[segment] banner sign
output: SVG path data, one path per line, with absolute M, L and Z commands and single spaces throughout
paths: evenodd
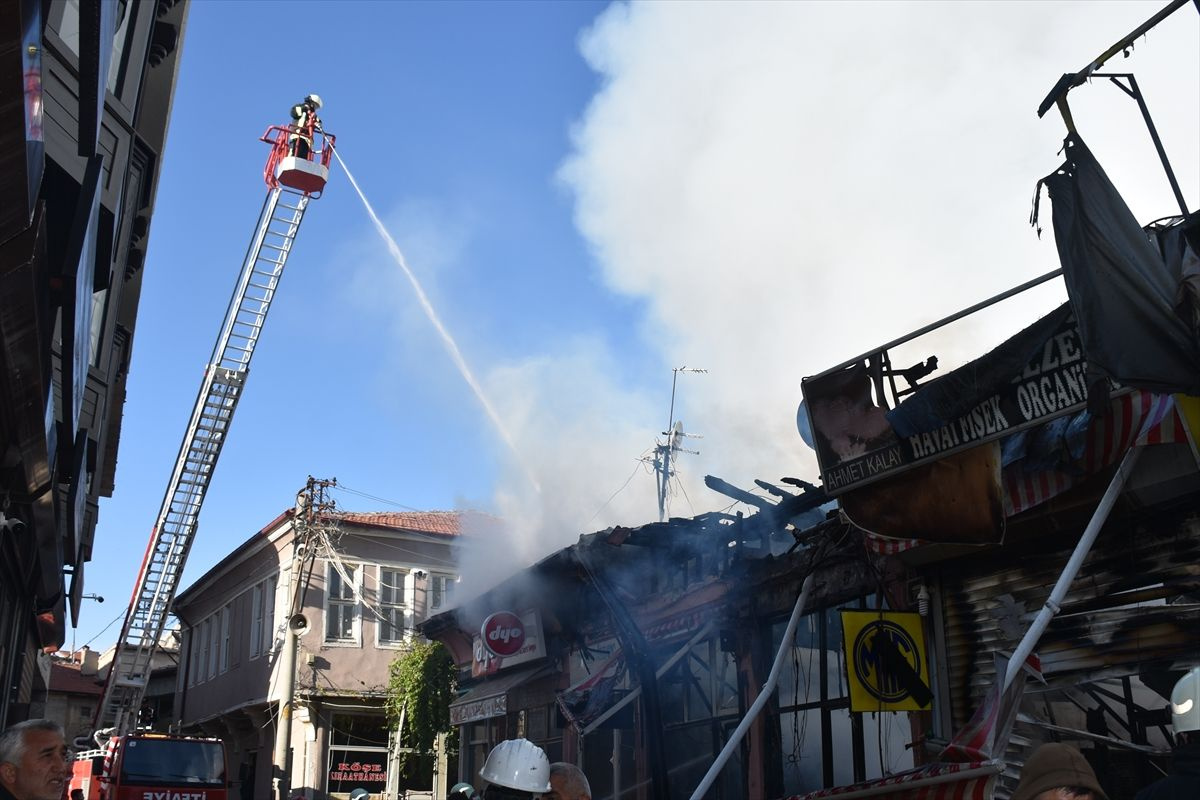
M 833 373 L 803 380 L 803 393 L 826 494 L 833 496 L 891 475 L 1082 409 L 1088 402 L 1087 365 L 1074 318 L 1066 305 L 986 355 L 918 389 L 893 411 L 877 406 L 872 393 L 885 383 L 880 378 L 873 380 L 868 364 L 861 363 Z
M 331 793 L 349 793 L 358 788 L 362 788 L 370 792 L 371 796 L 381 796 L 386 786 L 388 754 L 386 748 L 341 748 L 331 747 L 326 792 Z
M 847 668 L 852 712 L 909 711 L 928 709 L 932 701 L 927 657 L 921 619 L 917 613 L 873 611 L 843 611 L 841 615 L 845 661 Z

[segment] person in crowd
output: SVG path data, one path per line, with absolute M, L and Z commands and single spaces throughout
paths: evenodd
M 551 792 L 545 796 L 545 800 L 592 800 L 590 785 L 582 770 L 576 765 L 566 762 L 555 762 L 550 765 L 549 777 L 551 788 Z
M 0 737 L 0 800 L 59 800 L 63 798 L 72 773 L 70 752 L 65 742 L 63 730 L 58 723 L 43 719 L 33 719 L 9 727 Z
M 492 750 L 479 774 L 486 784 L 481 795 L 483 800 L 534 800 L 551 791 L 549 779 L 550 763 L 544 751 L 525 738 L 502 741 Z
M 1072 745 L 1059 743 L 1047 743 L 1038 747 L 1026 761 L 1021 771 L 1018 785 L 1010 800 L 1109 800 L 1108 796 L 1101 787 L 1092 768 L 1080 751 Z
M 1170 772 L 1164 777 L 1143 789 L 1136 795 L 1135 800 L 1195 800 L 1200 797 L 1200 665 L 1188 671 L 1174 686 L 1170 699 L 1175 745 L 1173 750 Z

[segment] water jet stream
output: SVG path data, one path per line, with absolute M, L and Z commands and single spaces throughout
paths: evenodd
M 409 267 L 401 250 L 383 224 L 336 148 L 333 153 L 362 202 L 377 231 L 384 240 L 389 251 L 408 279 L 428 319 L 440 336 L 446 351 L 479 402 L 490 421 L 521 467 L 533 488 L 540 494 L 541 487 L 525 459 L 469 367 L 457 344 L 443 323 L 416 277 Z

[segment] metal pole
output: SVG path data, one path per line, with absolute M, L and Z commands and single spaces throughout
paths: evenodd
M 622 755 L 621 751 L 622 733 L 620 729 L 614 728 L 612 732 L 612 741 L 613 753 L 611 761 L 612 765 L 612 800 L 619 800 L 621 793 L 621 775 Z
M 700 783 L 692 794 L 690 800 L 701 800 L 711 787 L 735 749 L 737 748 L 749 727 L 773 694 L 786 655 L 794 645 L 795 630 L 806 605 L 814 582 L 815 568 L 805 579 L 768 677 L 750 709 L 734 731 Z
M 288 771 L 290 763 L 290 746 L 291 720 L 295 681 L 295 669 L 297 638 L 290 620 L 288 620 L 280 663 L 280 674 L 283 681 L 278 708 L 278 718 L 274 748 L 274 763 L 276 770 L 276 800 L 287 800 L 290 778 Z
M 927 325 L 819 373 L 804 379 L 806 381 L 818 379 L 859 363 L 877 354 L 898 346 L 969 315 L 1050 280 L 1063 274 L 1063 270 L 1059 268 L 1026 282 Z
M 1002 692 L 1007 691 L 1021 670 L 1023 665 L 1052 619 L 1061 609 L 1061 604 L 1098 535 L 1141 453 L 1141 447 L 1135 446 L 1129 449 L 1123 459 L 1050 595 L 1030 628 L 1022 638 L 1007 666 Z
M 1085 67 L 1076 73 L 1071 73 L 1063 76 L 1039 106 L 1038 113 L 1040 119 L 1050 107 L 1066 96 L 1071 89 L 1082 84 L 1106 63 L 1112 56 L 1130 46 L 1138 38 L 1146 33 L 1185 4 L 1188 0 L 1174 0 L 1133 31 L 1115 43 Z M 1196 5 L 1200 10 L 1200 0 L 1196 0 Z
M 284 641 L 279 660 L 279 675 L 282 682 L 278 704 L 278 717 L 272 761 L 276 771 L 276 800 L 286 800 L 290 785 L 291 751 L 291 722 L 295 689 L 296 655 L 298 644 L 297 627 L 305 623 L 297 608 L 299 600 L 299 582 L 303 553 L 300 545 L 306 543 L 313 514 L 313 487 L 320 482 L 309 476 L 305 488 L 297 495 L 293 521 L 293 551 L 291 567 L 289 571 L 287 615 L 284 619 Z
M 1158 133 L 1148 110 L 1147 105 L 1134 77 L 1131 73 L 1128 77 L 1133 96 L 1138 105 L 1148 129 L 1182 214 L 1185 218 L 1189 214 L 1189 210 Z M 1115 84 L 1120 85 L 1116 80 L 1112 79 Z
M 667 443 L 660 447 L 661 453 L 661 471 L 660 475 L 658 504 L 659 508 L 659 522 L 664 522 L 666 517 L 665 506 L 665 500 L 669 485 L 670 471 L 670 459 L 672 444 L 670 433 L 668 431 Z

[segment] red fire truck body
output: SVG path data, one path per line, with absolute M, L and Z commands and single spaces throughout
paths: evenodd
M 150 733 L 146 732 L 112 737 L 105 748 L 77 754 L 69 789 L 69 800 L 227 800 L 227 780 L 224 750 L 221 740 Z

